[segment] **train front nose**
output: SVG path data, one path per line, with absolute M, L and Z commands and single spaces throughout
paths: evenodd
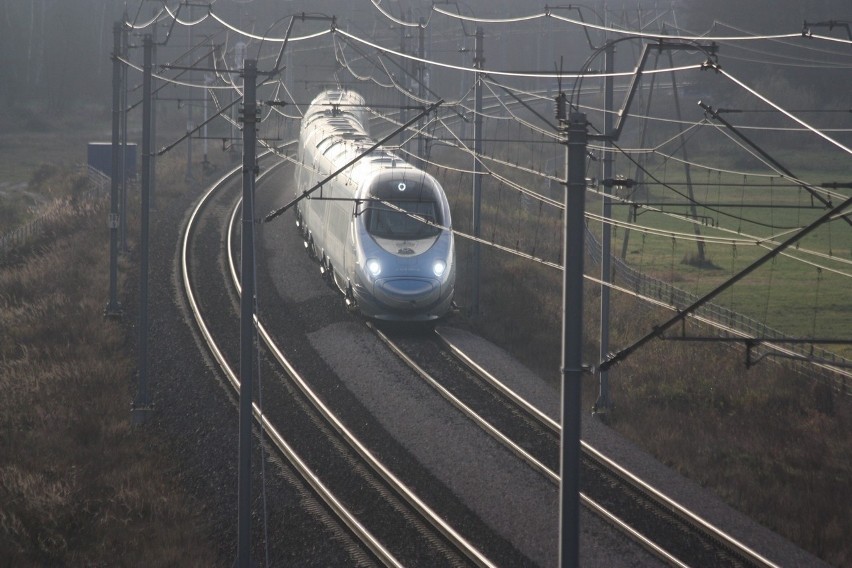
M 429 306 L 437 302 L 440 296 L 440 284 L 437 280 L 418 278 L 389 278 L 377 280 L 374 286 L 374 293 L 377 299 L 389 307 L 400 310 L 417 309 Z

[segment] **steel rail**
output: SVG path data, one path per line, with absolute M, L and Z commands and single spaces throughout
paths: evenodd
M 552 483 L 556 485 L 560 484 L 560 476 L 520 447 L 451 393 L 438 381 L 432 377 L 387 336 L 373 325 L 368 323 L 368 327 L 407 365 L 452 404 L 488 434 L 506 447 L 534 469 L 542 474 Z M 636 542 L 645 549 L 670 565 L 680 568 L 687 568 L 686 564 L 632 527 L 626 522 L 581 491 L 580 500 L 584 506 Z
M 435 333 L 443 345 L 464 365 L 523 410 L 529 416 L 544 425 L 554 433 L 561 434 L 561 427 L 559 423 L 548 416 L 543 412 L 495 377 L 445 337 L 436 328 Z
M 660 559 L 677 568 L 689 568 L 689 565 L 681 561 L 664 549 L 646 537 L 627 523 L 599 504 L 581 492 L 580 496 L 582 504 L 590 509 L 592 513 L 596 514 L 635 542 Z
M 780 568 L 779 566 L 752 549 L 731 535 L 702 518 L 649 484 L 586 442 L 581 440 L 581 447 L 585 456 L 626 482 L 691 525 L 696 527 L 727 547 L 756 564 L 768 568 Z M 507 386 L 477 363 L 460 348 L 436 331 L 442 343 L 448 346 L 450 352 L 463 364 L 512 401 L 521 400 L 519 407 L 533 417 L 543 416 L 542 424 L 560 434 L 562 429 L 560 424 L 548 417 L 520 395 Z M 536 410 L 528 412 L 528 407 Z
M 411 358 L 384 333 L 371 323 L 367 321 L 367 325 L 388 348 L 443 397 L 470 419 L 478 426 L 495 439 L 552 482 L 558 485 L 559 481 L 559 475 L 514 442 L 463 402 L 421 367 Z
M 348 429 L 312 388 L 283 353 L 260 320 L 255 315 L 255 322 L 259 335 L 275 358 L 302 392 L 326 420 L 396 493 L 402 498 L 427 522 L 439 532 L 464 556 L 478 566 L 485 568 L 496 568 L 496 565 L 444 520 L 412 490 L 408 487 L 367 448 L 352 431 Z M 238 293 L 241 293 L 239 278 L 233 257 L 231 244 L 234 221 L 243 200 L 239 200 L 232 214 L 227 241 L 228 259 L 232 281 Z
M 286 441 L 274 426 L 262 413 L 257 404 L 252 403 L 253 416 L 276 446 L 303 478 L 338 517 L 371 551 L 385 566 L 399 568 L 403 566 L 358 520 L 355 515 L 346 508 L 307 465 Z M 189 270 L 189 256 L 190 240 L 194 231 L 196 219 L 210 197 L 227 183 L 242 173 L 242 166 L 238 166 L 219 179 L 198 202 L 186 224 L 181 253 L 181 272 L 184 292 L 197 325 L 209 350 L 237 393 L 240 387 L 240 381 L 216 343 L 202 315 L 194 295 Z M 266 173 L 273 171 L 272 167 Z

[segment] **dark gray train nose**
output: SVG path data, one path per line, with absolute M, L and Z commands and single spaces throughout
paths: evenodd
M 409 309 L 429 305 L 437 301 L 440 295 L 440 283 L 434 280 L 418 278 L 388 278 L 378 280 L 374 287 L 374 293 L 377 299 L 390 307 L 397 309 Z

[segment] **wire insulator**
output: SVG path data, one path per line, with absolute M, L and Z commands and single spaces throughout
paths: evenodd
M 556 119 L 561 122 L 567 120 L 567 97 L 564 92 L 560 92 L 555 98 L 555 109 Z

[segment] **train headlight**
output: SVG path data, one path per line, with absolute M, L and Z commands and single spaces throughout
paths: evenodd
M 446 269 L 446 262 L 442 260 L 436 260 L 433 265 L 433 272 L 437 277 L 441 277 L 444 273 Z
M 381 266 L 380 262 L 376 259 L 369 259 L 366 264 L 367 269 L 374 278 L 377 277 L 381 274 Z

